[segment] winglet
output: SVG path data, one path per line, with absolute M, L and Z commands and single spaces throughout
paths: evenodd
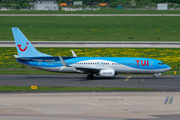
M 71 50 L 73 57 L 77 57 L 77 56 L 73 50 Z
M 67 66 L 67 63 L 63 60 L 61 56 L 59 56 L 59 58 L 63 66 Z

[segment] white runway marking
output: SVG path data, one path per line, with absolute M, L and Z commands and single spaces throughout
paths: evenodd
M 140 81 L 143 82 L 145 81 L 143 80 L 147 77 L 145 75 L 144 78 Z

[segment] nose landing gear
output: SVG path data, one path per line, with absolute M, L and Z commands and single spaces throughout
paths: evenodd
M 156 76 L 160 76 L 161 74 L 162 73 L 157 73 L 155 74 L 154 74 L 152 78 L 155 79 L 156 79 Z

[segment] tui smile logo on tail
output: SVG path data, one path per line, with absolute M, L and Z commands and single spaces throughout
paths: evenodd
M 22 52 L 26 51 L 27 47 L 27 45 L 23 50 L 21 47 L 21 45 L 16 45 L 19 47 L 20 51 L 23 51 Z M 26 44 L 28 45 L 30 43 L 27 42 Z

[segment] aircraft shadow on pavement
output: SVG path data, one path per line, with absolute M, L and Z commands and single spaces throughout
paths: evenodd
M 37 75 L 39 76 L 35 75 L 37 76 L 27 76 L 23 79 L 32 79 L 47 80 L 47 79 L 54 80 L 66 80 L 81 81 L 87 81 L 102 80 L 117 80 L 122 81 L 120 80 L 125 81 L 129 76 L 130 75 L 125 76 L 121 76 L 119 75 L 114 78 L 109 78 L 94 76 L 94 78 L 89 80 L 86 77 L 86 75 L 78 75 L 74 76 L 73 74 L 73 76 L 67 75 L 48 75 L 42 76 L 44 75 Z M 143 80 L 141 79 L 147 80 L 151 80 L 155 81 L 160 80 L 170 79 L 170 77 L 164 76 L 157 76 L 157 78 L 155 79 L 152 78 L 152 76 L 146 76 L 140 75 L 142 76 L 132 76 L 128 79 L 131 80 Z

